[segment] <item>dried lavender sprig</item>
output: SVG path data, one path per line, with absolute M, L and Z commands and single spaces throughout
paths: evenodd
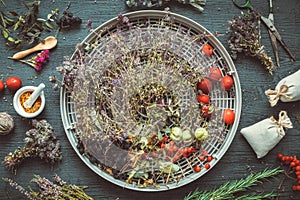
M 260 33 L 260 17 L 258 13 L 254 10 L 244 13 L 240 16 L 234 16 L 232 20 L 229 23 L 229 29 L 230 33 L 228 41 L 229 47 L 231 50 L 231 55 L 233 59 L 237 59 L 237 53 L 243 52 L 251 56 L 258 58 L 266 68 L 271 75 L 274 67 L 271 57 L 269 57 L 265 51 L 263 46 L 260 41 L 261 34 Z
M 13 153 L 11 152 L 5 157 L 3 162 L 8 169 L 15 172 L 18 165 L 20 165 L 25 159 L 33 157 L 37 157 L 53 164 L 58 161 L 62 159 L 60 148 L 60 143 L 56 136 L 53 128 L 46 120 L 42 120 L 38 121 L 34 119 L 32 122 L 33 129 L 31 129 L 26 132 L 26 136 L 24 140 L 26 143 L 24 147 L 16 149 Z
M 25 195 L 28 199 L 33 199 L 33 198 L 32 194 L 23 187 L 11 179 L 7 178 L 3 178 L 2 177 L 3 181 L 10 183 L 8 184 L 13 187 L 21 193 Z
M 35 191 L 31 189 L 28 191 L 13 180 L 8 178 L 3 178 L 3 180 L 7 182 L 13 187 L 23 194 L 29 199 L 40 200 L 50 200 L 65 199 L 74 200 L 78 199 L 83 200 L 93 200 L 93 198 L 86 194 L 83 190 L 87 188 L 87 186 L 78 186 L 70 184 L 70 186 L 57 175 L 54 176 L 54 182 L 51 181 L 46 178 L 43 178 L 36 174 L 32 180 L 32 181 L 38 185 L 39 189 L 38 191 Z

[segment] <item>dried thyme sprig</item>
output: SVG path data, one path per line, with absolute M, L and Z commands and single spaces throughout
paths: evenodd
M 234 16 L 232 20 L 229 23 L 229 36 L 228 43 L 231 50 L 231 55 L 233 59 L 237 59 L 237 53 L 243 52 L 259 59 L 271 75 L 274 67 L 272 60 L 266 53 L 263 46 L 260 42 L 261 35 L 260 32 L 260 16 L 256 11 L 252 10 L 239 16 Z
M 277 196 L 277 194 L 273 193 L 273 192 L 265 194 L 246 194 L 242 196 L 236 196 L 234 195 L 238 192 L 242 192 L 246 191 L 251 187 L 259 184 L 264 180 L 268 178 L 273 177 L 283 172 L 284 171 L 278 168 L 274 168 L 276 169 L 265 169 L 265 170 L 261 172 L 255 173 L 249 175 L 245 178 L 239 179 L 241 180 L 230 181 L 224 184 L 218 188 L 213 190 L 207 191 L 200 191 L 197 189 L 193 192 L 192 192 L 185 197 L 185 200 L 214 200 L 237 199 L 244 199 L 242 200 L 249 199 L 260 199 L 269 198 Z
M 53 127 L 45 120 L 36 121 L 38 120 L 32 120 L 32 125 L 34 128 L 27 131 L 26 133 L 26 137 L 24 140 L 26 143 L 24 147 L 16 149 L 14 152 L 11 152 L 5 157 L 3 162 L 8 169 L 16 173 L 17 166 L 21 164 L 25 159 L 33 157 L 37 157 L 51 163 L 52 164 L 57 161 L 61 160 L 60 141 L 57 139 Z
M 87 186 L 83 186 L 69 185 L 64 181 L 57 175 L 54 176 L 54 182 L 52 182 L 46 178 L 43 178 L 38 175 L 34 175 L 36 176 L 32 179 L 32 182 L 36 183 L 38 185 L 39 189 L 38 191 L 34 191 L 33 189 L 27 190 L 23 187 L 13 180 L 8 178 L 3 178 L 3 180 L 7 182 L 13 187 L 23 194 L 28 198 L 26 199 L 43 200 L 50 200 L 65 199 L 74 200 L 78 199 L 83 200 L 93 200 L 93 198 L 86 194 L 83 190 L 87 188 Z

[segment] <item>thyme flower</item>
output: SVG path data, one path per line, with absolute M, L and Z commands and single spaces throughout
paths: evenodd
M 92 27 L 92 21 L 93 23 L 92 19 L 88 19 L 86 23 L 86 27 L 90 33 L 91 31 L 92 33 L 93 28 Z
M 74 82 L 76 75 L 77 67 L 75 62 L 71 60 L 69 56 L 64 56 L 64 60 L 62 66 L 57 67 L 56 70 L 58 72 L 64 76 L 63 81 L 59 81 L 55 76 L 49 76 L 49 81 L 53 83 L 54 83 L 53 89 L 56 90 L 59 88 L 59 83 L 69 91 L 72 91 L 73 89 Z
M 44 200 L 71 199 L 89 200 L 93 200 L 93 198 L 88 195 L 84 192 L 84 189 L 88 187 L 84 186 L 77 186 L 72 184 L 70 185 L 68 184 L 64 181 L 57 175 L 54 176 L 54 182 L 51 181 L 46 178 L 40 177 L 39 175 L 35 175 L 33 179 L 32 178 L 32 182 L 36 183 L 39 189 L 38 191 L 34 191 L 33 189 L 27 190 L 16 182 L 11 179 L 7 178 L 3 178 L 3 180 L 9 183 L 9 185 L 16 189 L 26 197 L 28 198 L 26 199 Z
M 34 119 L 32 121 L 32 125 L 34 128 L 27 131 L 26 136 L 24 140 L 26 144 L 24 147 L 16 149 L 14 152 L 11 152 L 5 157 L 3 162 L 8 169 L 12 171 L 16 172 L 17 166 L 21 164 L 24 159 L 30 158 L 37 157 L 50 163 L 53 164 L 58 161 L 62 159 L 60 148 L 60 143 L 56 136 L 53 128 L 46 120 L 42 120 L 38 121 Z
M 229 23 L 229 36 L 228 43 L 231 50 L 231 55 L 233 59 L 237 59 L 237 53 L 243 52 L 251 56 L 258 58 L 268 71 L 271 75 L 273 72 L 274 65 L 271 58 L 266 53 L 263 46 L 260 42 L 261 35 L 260 32 L 260 17 L 258 13 L 254 10 L 253 10 L 246 13 L 244 13 L 240 16 L 234 16 L 232 20 Z

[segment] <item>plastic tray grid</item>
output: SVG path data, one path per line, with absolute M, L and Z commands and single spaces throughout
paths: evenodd
M 239 121 L 241 109 L 241 92 L 239 80 L 234 65 L 227 52 L 220 42 L 208 31 L 200 25 L 193 21 L 177 14 L 161 11 L 139 11 L 130 13 L 124 15 L 129 17 L 131 23 L 138 27 L 140 38 L 144 38 L 148 40 L 156 39 L 158 35 L 166 34 L 167 31 L 171 31 L 176 32 L 177 40 L 170 38 L 172 46 L 168 48 L 173 50 L 173 52 L 189 62 L 192 67 L 205 75 L 207 69 L 213 66 L 219 67 L 223 75 L 227 72 L 233 72 L 234 86 L 230 92 L 226 92 L 214 89 L 210 95 L 212 103 L 222 111 L 226 108 L 230 108 L 234 110 L 236 115 L 235 123 L 231 126 L 225 126 L 223 132 L 206 141 L 203 147 L 209 154 L 214 156 L 215 159 L 210 163 L 212 168 L 217 163 L 226 152 L 234 137 Z M 200 152 L 195 153 L 190 157 L 179 160 L 177 164 L 180 166 L 179 172 L 171 174 L 171 181 L 166 184 L 164 176 L 157 183 L 161 183 L 161 187 L 157 188 L 148 187 L 141 188 L 133 184 L 129 184 L 124 181 L 116 179 L 104 172 L 98 167 L 93 164 L 83 155 L 78 151 L 77 147 L 78 141 L 77 137 L 81 134 L 80 130 L 76 129 L 77 119 L 76 106 L 72 99 L 71 94 L 64 88 L 61 89 L 61 111 L 62 119 L 67 136 L 71 144 L 78 155 L 92 170 L 105 179 L 117 185 L 135 190 L 144 191 L 161 191 L 179 187 L 199 178 L 210 170 L 203 170 L 198 173 L 193 173 L 193 166 L 198 165 L 203 167 L 205 163 L 199 159 Z M 98 40 L 97 47 L 90 54 L 91 57 L 104 57 L 107 50 L 107 45 L 110 41 L 106 35 L 110 35 L 117 30 L 117 18 L 114 18 L 98 28 L 83 41 L 82 44 L 91 44 Z M 171 26 L 166 29 L 158 25 L 161 19 L 168 15 L 174 17 L 174 21 Z M 201 50 L 201 46 L 206 43 L 211 44 L 214 48 L 214 57 L 205 56 Z M 125 39 L 131 33 L 126 26 L 120 28 Z M 146 48 L 147 42 L 142 44 L 142 41 L 127 41 L 133 45 L 141 45 Z M 91 59 L 89 65 L 94 66 L 97 62 Z M 197 38 L 204 35 L 205 36 L 197 41 L 190 38 Z M 94 101 L 91 97 L 89 104 L 94 106 Z M 152 24 L 150 30 L 148 24 Z

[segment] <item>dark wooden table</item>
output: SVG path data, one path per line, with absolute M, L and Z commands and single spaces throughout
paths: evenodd
M 42 82 L 46 84 L 45 93 L 47 100 L 45 110 L 37 119 L 47 119 L 55 128 L 62 145 L 63 160 L 58 164 L 51 166 L 38 159 L 28 160 L 19 167 L 16 175 L 7 171 L 3 164 L 0 167 L 0 177 L 11 177 L 24 186 L 29 185 L 35 173 L 50 179 L 56 173 L 69 183 L 89 186 L 86 192 L 96 199 L 181 199 L 190 192 L 197 188 L 201 190 L 207 190 L 220 185 L 229 180 L 237 179 L 247 176 L 250 170 L 257 172 L 267 168 L 281 166 L 276 156 L 279 152 L 284 154 L 293 155 L 300 157 L 300 125 L 296 118 L 300 116 L 300 102 L 288 103 L 279 103 L 276 107 L 271 108 L 264 93 L 265 89 L 274 88 L 278 81 L 288 75 L 300 69 L 300 53 L 299 49 L 300 43 L 300 1 L 292 0 L 281 1 L 274 0 L 275 23 L 290 49 L 295 54 L 297 62 L 292 63 L 283 49 L 279 45 L 279 51 L 281 67 L 276 70 L 273 76 L 268 75 L 258 60 L 241 55 L 235 63 L 240 79 L 243 96 L 242 112 L 239 127 L 233 142 L 225 155 L 211 171 L 199 179 L 183 187 L 169 191 L 156 193 L 145 193 L 128 190 L 115 185 L 103 179 L 90 170 L 79 158 L 71 146 L 64 132 L 60 112 L 60 92 L 52 90 L 52 84 L 47 80 L 50 75 L 61 77 L 56 71 L 56 67 L 62 64 L 63 56 L 72 54 L 76 45 L 89 34 L 84 24 L 88 19 L 92 19 L 94 28 L 121 13 L 129 12 L 121 0 L 99 0 L 95 4 L 93 0 L 87 1 L 73 1 L 70 10 L 83 19 L 83 23 L 79 29 L 60 32 L 58 36 L 58 47 L 51 52 L 51 58 L 49 63 L 41 72 L 37 72 L 28 66 L 6 59 L 16 51 L 6 49 L 3 38 L 0 39 L 0 79 L 4 80 L 10 76 L 17 76 L 23 79 L 23 85 L 37 85 Z M 263 159 L 258 160 L 249 145 L 240 133 L 240 129 L 272 115 L 277 117 L 280 110 L 286 110 L 294 125 L 293 129 L 288 130 L 284 139 Z M 204 12 L 200 13 L 191 7 L 176 3 L 169 4 L 170 11 L 189 17 L 202 25 L 212 32 L 226 33 L 228 29 L 228 20 L 241 12 L 230 1 L 214 0 L 208 0 Z M 20 146 L 24 145 L 25 132 L 30 129 L 29 120 L 19 117 L 12 105 L 13 93 L 6 89 L 0 96 L 0 111 L 6 111 L 15 118 L 15 128 L 12 134 L 0 138 L 0 157 L 2 161 L 9 151 L 10 152 Z M 291 188 L 295 181 L 281 175 L 258 188 L 261 191 L 269 192 L 278 190 L 280 195 L 279 199 L 300 199 L 300 192 L 293 192 Z M 4 182 L 0 180 L 0 199 L 23 199 L 23 196 Z M 50 0 L 41 2 L 40 8 L 43 18 L 52 9 L 57 7 L 63 10 L 69 1 L 61 0 L 54 3 Z M 19 0 L 6 0 L 7 10 L 24 12 L 24 7 Z M 268 1 L 253 0 L 253 5 L 266 17 L 268 13 Z M 262 25 L 262 42 L 270 55 L 274 58 L 269 38 L 266 30 Z M 228 50 L 227 40 L 228 36 L 226 35 L 217 37 Z

